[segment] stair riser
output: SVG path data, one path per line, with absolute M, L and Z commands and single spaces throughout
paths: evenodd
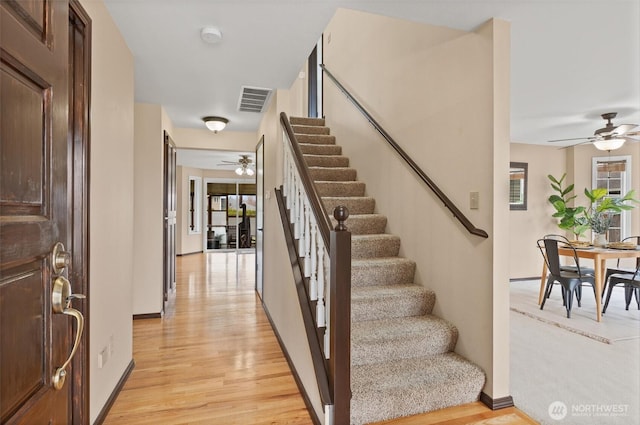
M 404 296 L 404 294 L 397 294 L 396 296 L 384 298 L 385 299 L 352 300 L 351 308 L 352 312 L 351 316 L 353 322 L 372 320 L 425 315 L 431 312 L 434 304 L 431 298 L 426 295 L 421 296 Z
M 337 145 L 326 145 L 304 144 L 300 144 L 300 149 L 303 154 L 322 155 L 341 155 L 342 151 L 341 150 L 341 146 Z
M 319 118 L 297 117 L 290 117 L 289 119 L 292 126 L 296 125 L 305 126 L 321 126 L 321 127 L 325 126 L 325 118 Z
M 368 240 L 360 240 L 352 237 L 352 259 L 376 258 L 383 257 L 394 257 L 398 255 L 400 246 L 400 238 L 389 238 Z
M 295 136 L 299 144 L 300 143 L 314 144 L 327 145 L 335 145 L 336 141 L 335 136 L 329 135 L 319 135 L 321 134 L 315 135 L 299 134 Z
M 344 183 L 338 182 L 316 182 L 316 188 L 320 197 L 331 196 L 364 196 L 365 188 L 365 184 L 361 182 L 348 182 Z
M 327 127 L 319 126 L 310 126 L 296 125 L 292 125 L 293 132 L 297 135 L 300 134 L 320 134 L 329 135 L 331 130 Z
M 343 156 L 333 155 L 304 155 L 305 161 L 309 167 L 315 166 L 320 167 L 349 167 L 349 158 Z
M 322 200 L 326 210 L 331 213 L 337 206 L 345 206 L 351 215 L 356 214 L 371 214 L 374 212 L 375 204 L 375 199 L 370 197 L 324 197 Z
M 349 168 L 321 167 L 311 167 L 309 171 L 310 171 L 311 178 L 315 181 L 356 181 L 356 170 Z
M 378 341 L 356 344 L 352 343 L 351 354 L 352 362 L 352 366 L 359 365 L 379 363 L 393 359 L 409 359 L 417 355 L 422 356 L 441 354 L 454 350 L 457 340 L 457 335 L 447 334 L 434 335 L 432 334 L 422 338 L 417 337 L 412 339 L 400 338 L 396 340 L 382 341 Z
M 387 221 L 385 216 L 369 214 L 358 216 L 350 215 L 345 224 L 352 235 L 381 234 L 385 232 Z M 331 218 L 333 228 L 337 225 L 337 220 Z M 329 216 L 332 217 L 332 212 Z
M 351 280 L 352 287 L 362 286 L 383 285 L 404 284 L 414 282 L 415 270 L 415 262 L 398 262 L 393 264 L 386 264 L 379 266 L 368 264 L 362 266 L 352 265 Z

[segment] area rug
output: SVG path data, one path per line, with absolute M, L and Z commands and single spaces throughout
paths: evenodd
M 602 321 L 597 323 L 596 318 L 595 298 L 590 286 L 583 287 L 582 306 L 578 307 L 575 299 L 570 318 L 566 318 L 566 311 L 562 303 L 562 298 L 559 285 L 555 286 L 550 297 L 545 304 L 544 310 L 540 310 L 538 303 L 538 297 L 540 285 L 540 280 L 516 281 L 510 283 L 510 310 L 539 321 L 604 343 L 611 344 L 621 340 L 640 339 L 640 312 L 633 298 L 629 311 L 625 311 L 623 287 L 614 288 L 609 306 L 606 313 L 602 315 Z

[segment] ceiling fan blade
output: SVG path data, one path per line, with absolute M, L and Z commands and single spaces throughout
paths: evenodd
M 574 138 L 564 139 L 548 140 L 547 142 L 551 143 L 558 142 L 570 141 L 579 140 L 585 140 L 585 143 L 595 140 L 597 138 L 592 136 L 593 137 L 584 137 Z
M 640 139 L 629 137 L 625 135 L 626 136 L 620 137 L 626 141 L 631 143 L 640 142 Z
M 582 145 L 590 143 L 593 143 L 594 140 L 585 140 L 585 141 L 569 145 L 557 148 L 560 149 L 567 149 L 573 147 Z
M 613 130 L 612 134 L 621 135 L 627 135 L 629 132 L 637 127 L 637 125 L 633 124 L 622 124 L 617 127 Z

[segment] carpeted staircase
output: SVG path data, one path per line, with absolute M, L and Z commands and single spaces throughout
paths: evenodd
M 484 372 L 477 366 L 453 352 L 458 336 L 457 330 L 452 324 L 431 314 L 435 301 L 435 293 L 414 282 L 415 262 L 398 256 L 401 238 L 385 233 L 387 217 L 375 213 L 375 200 L 365 195 L 365 184 L 356 180 L 356 170 L 349 167 L 349 159 L 341 155 L 341 148 L 322 119 L 291 117 L 290 121 L 325 207 L 330 213 L 338 205 L 345 205 L 351 213 L 346 223 L 352 234 L 352 377 L 351 424 L 358 425 L 435 410 L 476 401 L 485 382 Z

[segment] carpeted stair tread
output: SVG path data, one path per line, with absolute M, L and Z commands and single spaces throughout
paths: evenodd
M 402 284 L 413 283 L 415 274 L 416 264 L 413 260 L 400 257 L 382 257 L 378 258 L 353 259 L 352 263 L 351 282 L 352 286 L 364 286 L 385 285 Z
M 401 360 L 393 359 L 383 363 L 360 365 L 354 366 L 351 370 L 352 388 L 351 411 L 351 425 L 358 425 L 442 409 L 448 407 L 477 401 L 485 381 L 485 374 L 480 368 L 456 354 L 450 353 Z
M 336 145 L 336 140 L 335 136 L 331 135 L 317 134 L 296 134 L 296 138 L 299 143 L 311 144 L 330 145 Z
M 349 167 L 349 158 L 344 156 L 336 155 L 303 155 L 306 162 L 309 167 L 315 166 L 320 167 Z
M 324 181 L 316 181 L 315 183 L 317 191 L 320 197 L 329 196 L 364 196 L 366 186 L 363 182 L 357 181 L 338 182 Z
M 435 293 L 420 285 L 414 284 L 401 285 L 386 285 L 353 287 L 351 293 L 352 298 L 351 307 L 352 322 L 398 317 L 418 316 L 431 313 L 435 302 Z
M 323 145 L 317 144 L 299 143 L 300 149 L 303 155 L 311 154 L 312 155 L 341 155 L 342 150 L 340 145 Z
M 380 234 L 385 232 L 387 221 L 387 217 L 379 214 L 350 214 L 346 222 L 349 231 L 351 231 L 352 235 L 373 234 Z M 337 225 L 337 220 L 334 219 L 331 212 L 330 215 L 333 228 Z
M 398 255 L 400 246 L 400 239 L 398 236 L 387 234 L 376 234 L 374 235 L 352 235 L 352 259 L 358 259 L 376 257 L 393 257 Z M 348 219 L 346 220 L 347 226 L 348 226 Z
M 368 364 L 382 362 L 392 359 L 404 359 L 429 355 L 442 354 L 453 350 L 457 341 L 458 331 L 452 324 L 434 315 L 429 314 L 420 316 L 393 318 L 356 322 L 351 325 L 351 365 Z
M 321 167 L 313 166 L 309 167 L 310 177 L 315 181 L 356 181 L 357 173 L 355 169 L 347 167 Z
M 315 125 L 309 126 L 311 125 L 292 125 L 292 129 L 295 135 L 296 134 L 330 134 L 330 128 L 328 127 Z
M 298 125 L 305 126 L 325 126 L 325 118 L 297 117 L 289 117 L 290 124 L 298 126 Z

